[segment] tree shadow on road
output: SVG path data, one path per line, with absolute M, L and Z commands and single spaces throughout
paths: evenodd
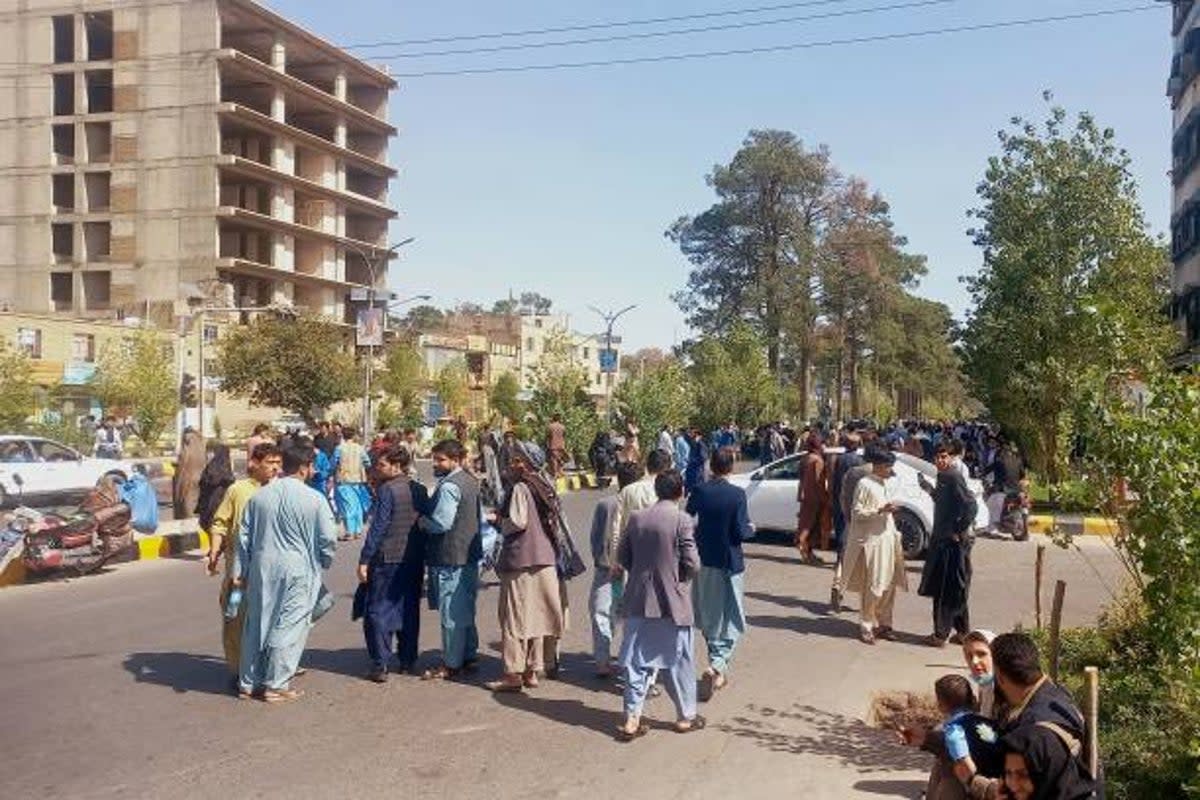
M 718 726 L 721 731 L 739 737 L 749 739 L 773 752 L 813 755 L 831 758 L 861 773 L 904 770 L 926 770 L 931 763 L 929 755 L 899 742 L 895 733 L 874 728 L 859 720 L 824 711 L 808 705 L 796 704 L 785 710 L 751 704 L 743 713 Z
M 232 677 L 222 657 L 176 652 L 132 653 L 123 660 L 123 668 L 132 675 L 136 682 L 155 684 L 168 687 L 178 693 L 199 692 L 222 695 L 232 695 Z
M 896 797 L 912 798 L 921 796 L 921 792 L 926 788 L 928 782 L 921 780 L 863 780 L 855 783 L 852 788 L 858 791 L 873 794 Z

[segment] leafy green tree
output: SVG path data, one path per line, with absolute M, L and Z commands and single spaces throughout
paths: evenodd
M 110 342 L 101 353 L 91 383 L 106 412 L 133 417 L 137 424 L 140 437 L 146 444 L 153 445 L 171 425 L 179 408 L 179 388 L 176 381 L 174 358 L 161 336 L 150 330 L 141 330 L 120 341 Z
M 424 362 L 419 348 L 414 342 L 401 340 L 389 345 L 385 353 L 384 368 L 378 375 L 378 383 L 387 396 L 386 400 L 388 420 L 392 425 L 385 424 L 382 418 L 385 413 L 384 404 L 379 409 L 380 418 L 378 425 L 385 428 L 397 425 L 411 426 L 420 422 L 423 416 L 423 396 L 428 384 Z
M 1015 435 L 1034 467 L 1056 485 L 1064 477 L 1069 438 L 1082 395 L 1117 372 L 1154 370 L 1174 338 L 1162 314 L 1168 265 L 1162 247 L 1148 236 L 1127 154 L 1117 146 L 1113 130 L 1101 128 L 1089 113 L 1080 114 L 1071 130 L 1065 110 L 1054 106 L 1041 126 L 1019 118 L 1000 135 L 1001 153 L 992 157 L 978 191 L 982 206 L 971 212 L 979 224 L 970 233 L 983 252 L 983 269 L 967 281 L 974 302 L 963 337 L 964 364 L 975 391 L 995 419 Z
M 583 459 L 592 440 L 602 424 L 594 403 L 587 393 L 587 372 L 574 361 L 573 348 L 569 335 L 564 330 L 553 330 L 546 338 L 544 351 L 533 370 L 534 390 L 528 406 L 531 433 L 540 442 L 544 443 L 547 435 L 547 427 L 555 415 L 560 416 L 565 427 L 568 448 L 577 461 Z
M 444 405 L 446 415 L 453 416 L 465 413 L 470 393 L 468 379 L 468 369 L 465 359 L 457 358 L 450 361 L 441 368 L 433 378 L 432 387 Z
M 359 396 L 359 373 L 345 333 L 339 326 L 317 317 L 303 316 L 294 318 L 259 316 L 250 324 L 233 328 L 219 340 L 217 351 L 217 372 L 221 377 L 223 390 L 235 396 L 248 398 L 252 405 L 279 407 L 296 413 L 311 421 L 329 405 Z
M 412 307 L 405 316 L 396 321 L 395 327 L 404 328 L 416 333 L 422 333 L 433 332 L 441 330 L 445 321 L 445 313 L 436 307 L 427 304 Z
M 505 372 L 498 377 L 491 390 L 489 400 L 492 409 L 506 419 L 510 421 L 519 421 L 523 414 L 522 404 L 519 399 L 520 387 L 518 377 L 510 372 Z
M 539 293 L 530 291 L 526 291 L 521 293 L 519 300 L 519 309 L 521 312 L 542 315 L 549 314 L 553 304 L 552 300 L 543 296 Z
M 25 354 L 10 347 L 4 340 L 0 339 L 0 430 L 9 431 L 16 431 L 36 411 L 36 394 L 29 361 Z
M 815 356 L 817 318 L 816 261 L 817 244 L 842 180 L 824 147 L 809 151 L 793 133 L 775 130 L 752 131 L 728 165 L 715 166 L 707 179 L 717 196 L 717 203 L 696 217 L 682 217 L 666 232 L 693 265 L 686 288 L 674 296 L 691 325 L 707 335 L 723 335 L 739 324 L 748 324 L 764 345 L 770 374 L 781 377 L 785 347 L 794 352 L 792 369 L 799 384 L 802 406 L 807 404 L 809 368 Z
M 771 373 L 760 337 L 747 325 L 737 325 L 724 337 L 706 337 L 692 344 L 688 352 L 691 363 L 688 370 L 695 399 L 695 412 L 693 421 L 706 431 L 731 421 L 744 428 L 752 428 L 780 414 L 781 392 Z
M 693 392 L 690 379 L 686 370 L 677 360 L 669 359 L 645 368 L 641 374 L 635 374 L 623 380 L 614 393 L 614 401 L 621 417 L 627 421 L 633 421 L 639 426 L 643 440 L 649 446 L 664 424 L 676 429 L 689 423 L 695 410 Z

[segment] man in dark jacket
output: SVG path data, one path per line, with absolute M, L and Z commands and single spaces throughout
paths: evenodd
M 1041 672 L 1038 650 L 1030 637 L 1022 633 L 1009 633 L 996 637 L 991 646 L 997 685 L 1007 704 L 1008 711 L 1000 721 L 1002 739 L 1007 749 L 1019 743 L 1027 761 L 1037 761 L 1037 797 L 1050 797 L 1063 800 L 1080 800 L 1104 797 L 1103 780 L 1090 774 L 1082 744 L 1087 740 L 1084 717 L 1068 693 Z M 985 790 L 992 781 L 977 775 L 969 784 L 969 797 L 991 796 Z
M 919 595 L 933 598 L 933 614 L 934 632 L 926 641 L 930 646 L 943 647 L 953 630 L 956 644 L 971 630 L 968 607 L 972 568 L 970 556 L 972 544 L 972 531 L 978 504 L 952 460 L 949 448 L 940 444 L 935 451 L 934 462 L 938 470 L 936 486 L 931 488 L 922 477 L 922 484 L 934 498 L 934 519 L 929 554 L 924 564 Z
M 428 507 L 428 493 L 422 484 L 409 478 L 410 454 L 406 448 L 395 446 L 380 456 L 377 471 L 382 482 L 377 491 L 377 506 L 359 558 L 357 576 L 365 591 L 363 627 L 371 667 L 368 679 L 382 684 L 387 679 L 391 640 L 394 633 L 398 639 L 397 651 L 401 672 L 411 672 L 417 659 L 425 548 L 423 535 L 416 522 Z
M 736 456 L 732 446 L 716 450 L 709 463 L 714 478 L 695 487 L 687 502 L 686 511 L 697 518 L 695 536 L 701 567 L 692 588 L 696 622 L 706 641 L 710 666 L 702 677 L 702 699 L 706 699 L 726 685 L 728 670 L 738 641 L 746 629 L 743 602 L 743 584 L 744 562 L 741 543 L 754 535 L 749 519 L 747 497 L 743 489 L 729 483 L 727 477 L 732 471 Z

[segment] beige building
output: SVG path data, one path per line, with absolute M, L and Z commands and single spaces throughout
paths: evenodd
M 1186 343 L 1176 362 L 1179 366 L 1200 364 L 1200 4 L 1192 0 L 1174 0 L 1172 29 L 1174 52 L 1167 92 L 1173 112 L 1172 170 L 1173 194 L 1172 238 L 1171 250 L 1174 269 L 1172 288 L 1171 316 L 1175 320 Z
M 614 354 L 612 371 L 606 373 L 602 368 L 602 351 L 606 348 L 603 335 L 582 334 L 572 331 L 569 314 L 521 314 L 520 319 L 520 382 L 523 390 L 530 392 L 536 387 L 536 368 L 547 349 L 547 345 L 555 338 L 565 336 L 571 347 L 572 361 L 585 372 L 587 392 L 597 403 L 600 410 L 604 410 L 609 391 L 614 391 L 621 379 L 618 371 L 620 344 L 618 340 L 613 343 Z
M 123 0 L 23 0 L 0 9 L 0 48 L 15 65 L 0 70 L 0 310 L 90 318 L 138 317 L 172 330 L 197 288 L 217 305 L 289 304 L 347 323 L 353 318 L 350 291 L 373 282 L 382 288 L 386 269 L 375 275 L 364 254 L 386 244 L 388 223 L 396 214 L 387 204 L 388 183 L 395 173 L 386 158 L 394 128 L 387 122 L 387 101 L 394 79 L 249 0 Z

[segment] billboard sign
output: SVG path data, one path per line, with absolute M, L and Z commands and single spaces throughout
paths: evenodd
M 384 321 L 384 310 L 379 308 L 370 308 L 357 311 L 356 341 L 358 346 L 373 347 L 381 347 L 383 343 Z

